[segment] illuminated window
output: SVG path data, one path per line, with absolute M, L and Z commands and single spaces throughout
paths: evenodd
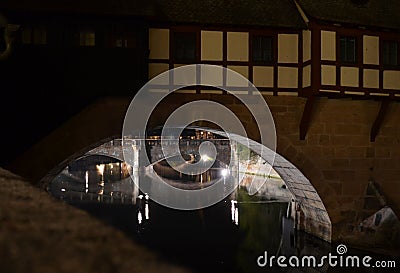
M 398 50 L 398 42 L 396 41 L 383 41 L 383 50 L 382 54 L 383 58 L 383 64 L 386 65 L 396 66 L 399 64 L 398 55 L 399 57 Z
M 273 61 L 273 37 L 269 36 L 254 36 L 252 40 L 252 60 L 255 62 L 267 62 L 269 63 Z
M 47 44 L 47 33 L 45 28 L 43 27 L 31 27 L 27 26 L 22 28 L 22 35 L 21 40 L 23 44 L 43 45 Z
M 80 46 L 95 46 L 95 32 L 90 30 L 83 30 L 85 31 L 80 31 Z
M 116 39 L 115 43 L 115 47 L 126 47 L 124 48 L 128 47 L 128 41 L 125 39 Z
M 174 44 L 173 42 L 174 48 L 174 56 L 175 62 L 191 62 L 196 60 L 196 33 L 194 32 L 175 32 L 174 35 Z
M 138 32 L 134 26 L 122 24 L 123 23 L 116 23 L 112 24 L 105 28 L 104 35 L 105 46 L 108 48 L 133 48 L 137 47 L 140 42 L 137 38 L 138 38 Z
M 340 61 L 344 63 L 356 63 L 357 61 L 356 39 L 356 37 L 347 36 L 343 36 L 341 37 L 340 38 Z

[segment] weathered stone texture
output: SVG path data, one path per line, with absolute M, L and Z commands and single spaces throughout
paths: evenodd
M 1 272 L 14 273 L 24 273 L 28 272 L 47 273 L 80 272 L 84 273 L 95 272 L 125 272 L 129 273 L 136 272 L 190 272 L 187 270 L 171 265 L 157 257 L 142 246 L 136 244 L 121 232 L 100 222 L 85 212 L 63 203 L 52 198 L 45 192 L 24 181 L 19 177 L 0 168 L 0 250 Z

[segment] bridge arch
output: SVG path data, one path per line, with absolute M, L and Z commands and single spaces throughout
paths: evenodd
M 305 140 L 299 140 L 299 129 L 306 99 L 293 96 L 264 96 L 274 117 L 277 133 L 277 152 L 298 168 L 310 181 L 323 201 L 332 223 L 332 240 L 342 241 L 358 229 L 360 221 L 376 212 L 379 207 L 367 208 L 366 190 L 370 181 L 377 184 L 393 209 L 398 214 L 399 202 L 398 178 L 400 172 L 398 166 L 400 152 L 398 140 L 399 125 L 394 115 L 384 123 L 382 135 L 378 137 L 375 143 L 370 143 L 370 125 L 374 123 L 375 115 L 379 110 L 379 104 L 375 102 L 319 98 Z M 36 184 L 57 165 L 78 151 L 87 151 L 87 147 L 95 142 L 100 144 L 104 138 L 119 137 L 126 109 L 131 98 L 111 97 L 97 100 L 42 139 L 23 154 L 8 164 L 6 168 Z M 250 114 L 246 112 L 246 107 L 230 96 L 221 94 L 184 94 L 172 94 L 157 108 L 149 122 L 150 128 L 162 125 L 170 112 L 185 103 L 196 99 L 211 100 L 218 102 L 228 107 L 240 118 L 250 138 L 258 140 L 257 132 Z M 392 113 L 398 113 L 400 108 L 396 105 L 392 105 Z
M 330 218 L 332 219 L 334 213 L 334 218 L 343 218 L 337 215 L 337 208 L 339 207 L 337 190 L 332 187 L 329 183 L 326 183 L 325 178 L 321 170 L 316 163 L 314 158 L 309 155 L 301 148 L 302 146 L 297 145 L 291 141 L 288 137 L 282 134 L 278 134 L 277 137 L 278 138 L 277 153 L 285 158 L 298 168 L 310 182 L 316 190 L 323 200 L 326 209 L 329 213 Z
M 332 235 L 332 226 L 330 218 L 326 209 L 317 191 L 306 176 L 292 163 L 283 156 L 270 150 L 268 153 L 263 153 L 262 158 L 271 165 L 285 183 L 294 197 L 294 204 L 297 228 L 307 232 L 330 242 Z M 106 138 L 74 154 L 60 164 L 45 176 L 41 181 L 42 185 L 45 186 L 72 161 L 84 156 L 93 155 L 99 155 L 108 156 L 123 161 L 124 159 L 122 150 L 121 141 L 115 138 Z M 256 142 L 240 136 L 236 135 L 233 140 L 244 145 L 249 142 L 249 148 L 259 155 L 261 154 L 262 145 Z M 223 132 L 206 128 L 197 128 L 195 129 L 207 131 L 224 136 Z M 290 144 L 285 148 L 280 150 L 289 155 L 292 149 Z M 309 167 L 309 171 L 313 172 L 314 168 Z
M 296 223 L 299 229 L 310 233 L 330 242 L 332 237 L 332 223 L 324 204 L 317 191 L 306 176 L 292 163 L 280 154 L 270 150 L 261 144 L 245 137 L 230 134 L 230 139 L 242 144 L 243 145 L 249 144 L 249 148 L 262 157 L 265 161 L 271 165 L 285 183 L 295 198 L 297 215 Z M 220 131 L 203 128 L 199 128 L 199 129 L 226 136 L 226 134 Z M 309 166 L 310 170 L 315 170 L 318 174 L 318 170 L 314 166 Z M 308 164 L 312 164 L 310 161 Z

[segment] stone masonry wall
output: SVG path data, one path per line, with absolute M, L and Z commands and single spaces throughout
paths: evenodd
M 365 192 L 370 179 L 377 184 L 390 205 L 398 214 L 400 205 L 400 103 L 394 102 L 390 105 L 385 119 L 375 142 L 370 142 L 370 131 L 380 107 L 380 102 L 367 100 L 333 99 L 319 98 L 314 109 L 310 126 L 305 140 L 299 140 L 299 130 L 300 122 L 306 100 L 298 97 L 275 97 L 267 96 L 266 100 L 274 117 L 277 134 L 277 152 L 298 167 L 314 186 L 325 204 L 334 226 L 334 239 L 349 231 L 359 220 L 367 217 L 364 210 Z M 195 97 L 214 100 L 224 104 L 236 114 L 244 124 L 251 138 L 255 139 L 259 138 L 257 127 L 254 120 L 244 106 L 237 100 L 229 96 L 224 97 L 212 95 L 187 95 L 183 100 L 173 96 L 165 101 L 170 107 L 159 107 L 152 120 L 153 125 L 161 124 L 173 109 Z M 380 204 L 373 204 L 371 209 L 378 209 Z

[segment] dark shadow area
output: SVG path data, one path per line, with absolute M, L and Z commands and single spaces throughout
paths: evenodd
M 89 46 L 85 44 L 82 27 L 87 26 L 87 21 L 80 16 L 59 16 L 47 14 L 40 18 L 49 24 L 45 32 L 40 32 L 41 22 L 26 15 L 19 18 L 20 27 L 15 34 L 11 56 L 0 62 L 1 88 L 2 98 L 0 102 L 0 112 L 2 133 L 0 137 L 0 149 L 2 153 L 0 160 L 0 165 L 5 166 L 26 150 L 97 99 L 109 96 L 133 96 L 143 85 L 147 80 L 147 31 L 144 27 L 143 23 L 137 20 L 125 20 L 124 25 L 130 29 L 129 35 L 119 28 L 121 20 L 93 17 L 90 26 L 95 29 L 99 29 L 96 33 L 96 43 Z M 124 33 L 129 41 L 129 47 L 120 47 L 114 40 L 119 41 L 113 33 Z M 4 46 L 4 28 L 0 32 L 0 51 Z

